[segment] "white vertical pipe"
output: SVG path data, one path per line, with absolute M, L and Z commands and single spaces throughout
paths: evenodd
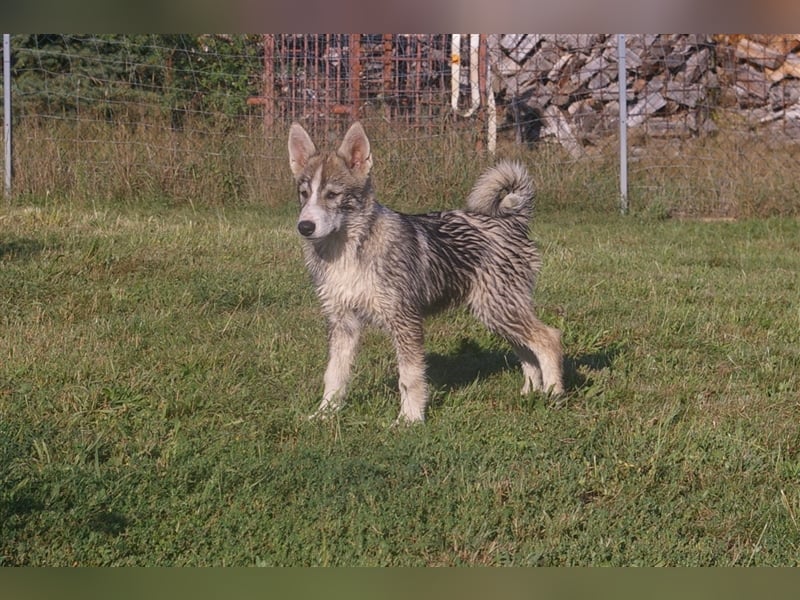
M 479 68 L 479 60 L 480 34 L 470 34 L 470 78 L 471 100 L 471 106 L 466 116 L 470 116 L 480 107 Z
M 496 150 L 497 128 L 497 117 L 493 87 L 492 79 L 491 60 L 490 48 L 487 52 L 486 69 L 486 92 L 488 120 L 487 127 L 487 148 L 489 153 L 494 155 Z
M 620 162 L 620 210 L 622 214 L 627 214 L 628 210 L 627 153 L 627 85 L 626 62 L 625 34 L 618 34 L 618 72 L 619 94 L 619 128 L 620 146 L 619 150 Z
M 451 51 L 451 106 L 454 112 L 464 117 L 468 117 L 474 114 L 479 107 L 480 103 L 479 72 L 479 58 L 480 34 L 470 34 L 470 74 L 471 104 L 470 108 L 464 111 L 460 111 L 458 107 L 458 100 L 460 93 L 460 71 L 461 57 L 460 52 L 461 34 L 452 34 Z
M 5 151 L 5 193 L 8 198 L 11 193 L 12 176 L 11 115 L 11 79 L 10 68 L 11 64 L 10 47 L 10 34 L 3 34 L 3 60 L 4 64 L 3 69 L 4 105 L 4 129 Z
M 461 38 L 460 34 L 454 33 L 452 35 L 451 46 L 451 106 L 454 112 L 458 112 L 458 104 L 460 80 L 460 48 Z

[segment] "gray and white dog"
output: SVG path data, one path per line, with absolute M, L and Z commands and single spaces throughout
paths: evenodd
M 528 232 L 534 189 L 526 168 L 517 162 L 503 161 L 483 172 L 466 200 L 466 209 L 415 215 L 401 214 L 378 204 L 370 174 L 372 163 L 370 143 L 360 122 L 353 123 L 336 152 L 320 152 L 301 125 L 292 123 L 288 143 L 290 166 L 296 181 L 300 205 L 297 228 L 303 239 L 306 264 L 313 278 L 329 327 L 329 361 L 324 377 L 324 395 L 315 416 L 323 416 L 341 408 L 363 325 L 376 325 L 390 334 L 398 357 L 401 404 L 398 422 L 423 421 L 428 398 L 423 345 L 423 317 L 440 309 L 463 302 L 479 320 L 510 343 L 520 360 L 525 379 L 522 394 L 537 390 L 553 394 L 563 393 L 561 332 L 538 321 L 532 309 L 531 298 L 541 260 Z

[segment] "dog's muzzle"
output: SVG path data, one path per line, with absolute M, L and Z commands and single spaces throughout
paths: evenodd
M 310 237 L 314 232 L 316 228 L 314 222 L 306 220 L 298 222 L 297 228 L 300 234 L 305 237 Z

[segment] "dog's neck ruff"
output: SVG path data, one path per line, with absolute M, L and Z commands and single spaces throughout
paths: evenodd
M 347 227 L 332 232 L 328 235 L 322 238 L 312 239 L 302 239 L 307 252 L 312 253 L 317 259 L 329 264 L 339 259 L 347 248 Z

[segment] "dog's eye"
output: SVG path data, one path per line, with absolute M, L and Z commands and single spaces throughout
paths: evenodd
M 325 195 L 326 200 L 331 201 L 335 200 L 339 195 L 340 194 L 334 191 L 327 191 Z
M 308 198 L 309 194 L 308 190 L 304 189 L 299 189 L 298 192 L 301 200 L 305 201 Z

